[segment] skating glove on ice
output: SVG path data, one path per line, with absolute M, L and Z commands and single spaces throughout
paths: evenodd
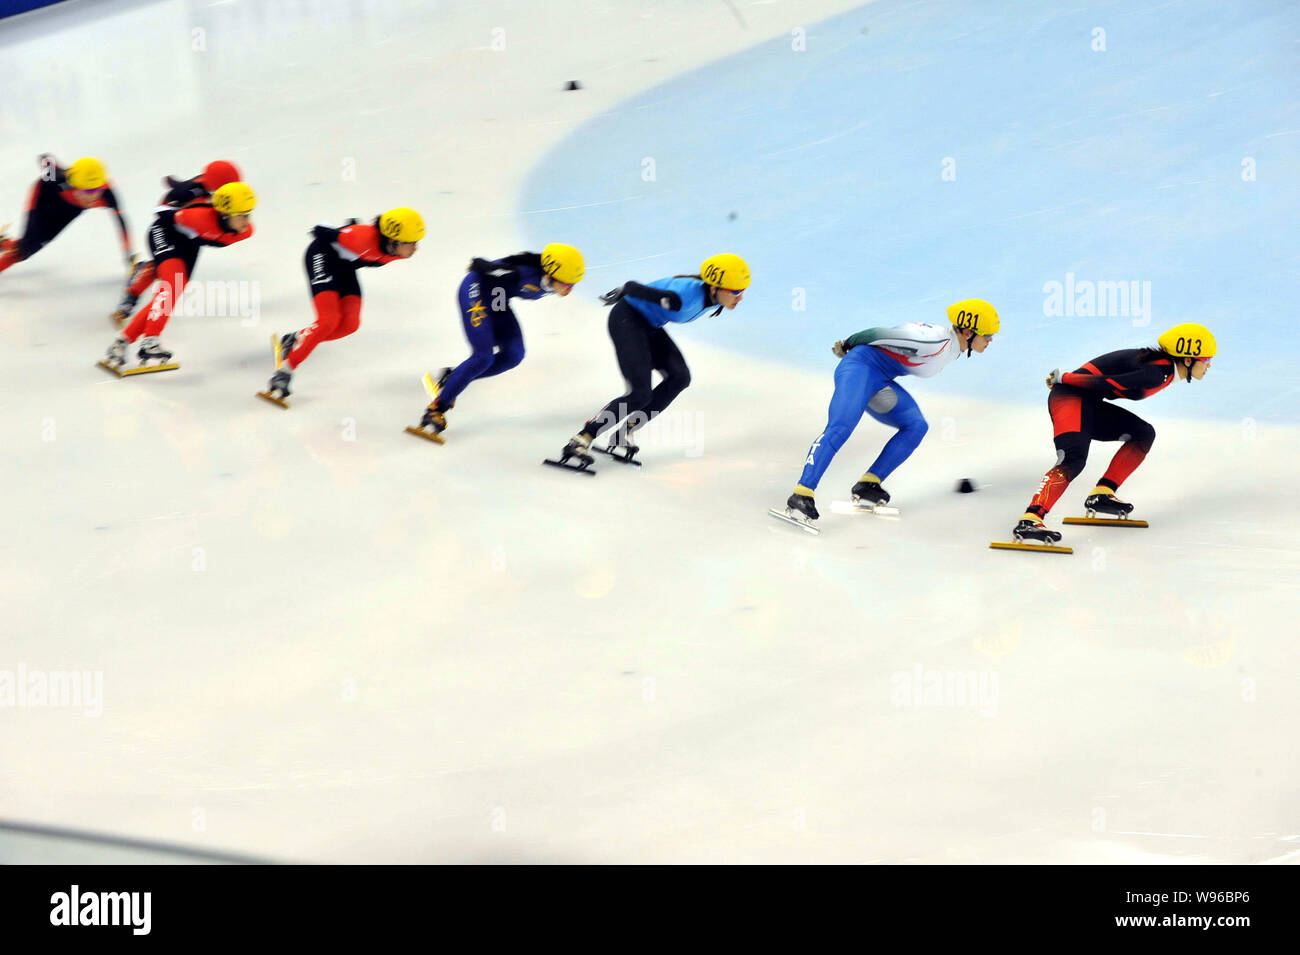
M 611 306 L 621 299 L 624 291 L 622 285 L 599 296 L 599 300 L 606 306 Z
M 843 358 L 847 353 L 849 349 L 845 345 L 844 341 L 836 341 L 832 347 L 832 352 L 836 357 Z
M 1049 389 L 1062 382 L 1062 375 L 1059 369 L 1054 369 L 1045 379 L 1047 385 Z

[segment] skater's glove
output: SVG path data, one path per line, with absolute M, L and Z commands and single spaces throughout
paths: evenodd
M 659 299 L 659 305 L 663 308 L 670 311 L 680 311 L 682 305 L 680 297 L 677 293 L 669 291 Z
M 847 353 L 849 349 L 845 345 L 844 341 L 836 341 L 832 347 L 832 352 L 836 357 L 843 358 Z
M 617 302 L 623 297 L 624 291 L 624 287 L 620 286 L 599 296 L 599 300 L 606 306 L 611 306 Z
M 1049 389 L 1061 383 L 1062 381 L 1062 375 L 1059 369 L 1053 369 L 1045 380 Z

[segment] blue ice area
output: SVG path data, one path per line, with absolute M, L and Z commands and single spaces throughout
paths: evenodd
M 946 392 L 1043 402 L 1045 373 L 1057 366 L 1070 369 L 1105 351 L 1149 343 L 1170 324 L 1193 319 L 1209 325 L 1219 338 L 1220 353 L 1206 382 L 1156 397 L 1161 417 L 1190 415 L 1295 423 L 1300 393 L 1294 338 L 1300 206 L 1300 3 L 1208 0 L 1047 3 L 881 0 L 806 28 L 806 50 L 796 51 L 797 36 L 784 36 L 677 77 L 588 122 L 544 156 L 521 190 L 520 207 L 532 246 L 552 239 L 580 244 L 590 261 L 583 293 L 594 295 L 621 282 L 694 271 L 707 253 L 733 250 L 750 261 L 754 284 L 737 312 L 675 330 L 688 355 L 692 338 L 826 372 L 829 386 L 832 342 L 864 327 L 914 320 L 943 321 L 945 305 L 965 297 L 987 297 L 1000 310 L 1004 329 L 988 352 L 915 386 L 915 394 Z M 1102 283 L 1138 283 L 1127 304 Z M 1088 287 L 1097 293 L 1094 314 L 1084 314 Z M 1052 281 L 1062 286 L 1058 302 L 1049 300 Z

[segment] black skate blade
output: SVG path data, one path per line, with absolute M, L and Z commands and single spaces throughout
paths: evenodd
M 550 459 L 544 459 L 543 464 L 558 468 L 563 470 L 595 476 L 596 472 L 589 464 L 574 465 Z
M 278 398 L 267 392 L 257 392 L 256 396 L 278 406 L 283 409 L 288 410 L 290 406 L 284 399 Z
M 1144 528 L 1149 526 L 1147 521 L 1124 518 L 1069 517 L 1062 519 L 1063 524 Z
M 166 363 L 148 366 L 142 365 L 130 368 L 115 365 L 102 360 L 97 363 L 99 367 L 103 368 L 120 378 L 143 374 L 173 370 L 180 368 L 177 363 Z
M 784 509 L 772 508 L 768 508 L 769 515 L 786 522 L 794 525 L 815 536 L 820 534 L 819 529 L 804 521 L 791 517 Z
M 621 454 L 615 449 L 607 447 L 606 448 L 594 447 L 591 450 L 604 454 L 621 463 L 640 467 L 643 463 L 630 455 Z
M 864 503 L 860 504 L 847 501 L 833 501 L 831 507 L 833 512 L 840 513 L 870 514 L 883 517 L 897 518 L 900 512 L 898 507 L 885 504 L 875 505 Z
M 445 444 L 445 440 L 441 435 L 425 431 L 416 427 L 407 426 L 404 430 L 407 433 L 421 437 L 438 444 Z
M 1070 547 L 1046 544 L 1019 542 L 1006 542 L 997 541 L 989 543 L 991 549 L 1006 549 L 1049 553 L 1072 554 L 1074 550 Z

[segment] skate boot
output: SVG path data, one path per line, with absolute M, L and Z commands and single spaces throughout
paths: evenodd
M 1127 519 L 1133 509 L 1133 505 L 1116 499 L 1112 490 L 1098 486 L 1085 500 L 1085 509 L 1087 517 L 1092 518 L 1098 516 L 1120 519 Z
M 1013 530 L 1013 539 L 1018 542 L 1028 541 L 1051 545 L 1060 541 L 1062 537 L 1061 533 L 1047 528 L 1041 518 L 1034 514 L 1027 512 Z
M 130 316 L 138 301 L 138 296 L 134 295 L 127 291 L 124 295 L 120 303 L 110 317 L 113 322 L 120 327 Z
M 147 336 L 141 339 L 140 346 L 137 352 L 137 357 L 142 365 L 146 365 L 151 361 L 156 361 L 160 364 L 166 364 L 172 359 L 172 353 L 164 347 L 156 336 Z
M 642 462 L 634 460 L 634 456 L 640 451 L 639 446 L 632 441 L 632 428 L 623 428 L 616 431 L 605 448 L 597 449 L 623 463 L 638 465 Z
M 446 429 L 447 425 L 444 412 L 437 407 L 437 401 L 429 405 L 424 414 L 419 425 L 421 431 L 429 431 L 434 434 L 440 434 Z
M 104 360 L 106 364 L 114 368 L 121 368 L 126 362 L 128 342 L 123 337 L 116 337 L 107 352 Z
M 575 459 L 580 463 L 577 465 L 568 465 L 572 467 L 587 467 L 594 463 L 594 458 L 590 453 L 590 448 L 593 437 L 584 432 L 576 435 L 570 439 L 561 453 L 560 459 L 561 463 L 566 463 L 571 459 Z
M 794 521 L 811 526 L 813 522 L 819 519 L 819 513 L 815 505 L 814 498 L 811 493 L 802 493 L 797 489 L 786 501 L 786 514 Z
M 275 371 L 268 384 L 267 393 L 271 396 L 283 400 L 291 394 L 289 386 L 292 372 L 285 366 Z
M 868 473 L 863 475 L 862 479 L 853 486 L 851 490 L 852 502 L 855 506 L 870 509 L 887 504 L 890 499 L 889 493 L 882 488 L 878 480 L 872 475 Z
M 434 388 L 434 393 L 435 397 L 439 394 L 450 377 L 453 369 L 449 367 L 443 367 L 440 370 L 435 381 Z M 448 408 L 452 407 L 449 404 Z

